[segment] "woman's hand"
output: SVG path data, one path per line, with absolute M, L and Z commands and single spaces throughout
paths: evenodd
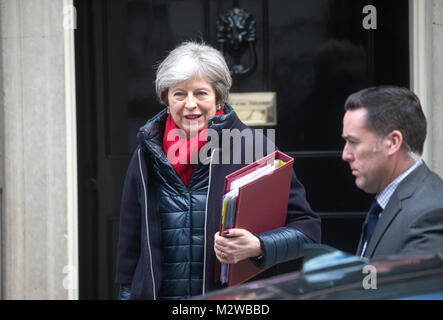
M 220 236 L 218 231 L 214 236 L 214 249 L 217 257 L 220 262 L 229 264 L 233 264 L 251 257 L 256 257 L 263 254 L 258 237 L 252 234 L 248 231 L 244 229 L 234 229 L 225 230 L 225 237 Z

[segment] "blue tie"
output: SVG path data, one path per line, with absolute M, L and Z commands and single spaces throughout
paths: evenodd
M 379 215 L 383 210 L 378 203 L 376 199 L 374 199 L 369 210 L 368 217 L 367 227 L 366 238 L 367 243 L 369 243 L 369 241 L 373 233 L 379 217 Z

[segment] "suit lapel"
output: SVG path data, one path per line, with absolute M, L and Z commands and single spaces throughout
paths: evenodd
M 368 214 L 366 214 L 366 216 L 365 220 L 362 225 L 361 234 L 357 249 L 357 253 L 356 254 L 357 256 L 361 256 L 362 251 L 364 243 L 364 231 L 368 221 Z
M 412 196 L 417 188 L 430 171 L 429 170 L 424 162 L 407 176 L 399 185 L 396 190 L 392 195 L 379 220 L 376 226 L 373 234 L 367 246 L 364 256 L 367 257 L 372 258 L 383 235 L 389 227 L 392 222 L 398 214 L 401 214 L 402 206 L 402 201 Z
M 395 217 L 398 215 L 402 208 L 401 201 L 398 197 L 398 195 L 395 191 L 394 193 L 383 211 L 379 220 L 378 221 L 371 238 L 367 246 L 364 256 L 367 257 L 372 257 L 375 250 L 381 238 Z

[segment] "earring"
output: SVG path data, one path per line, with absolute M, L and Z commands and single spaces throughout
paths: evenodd
M 221 104 L 219 104 L 216 109 L 218 111 L 220 111 L 222 108 Z
M 166 107 L 166 113 L 169 114 L 170 114 L 170 112 L 169 107 Z

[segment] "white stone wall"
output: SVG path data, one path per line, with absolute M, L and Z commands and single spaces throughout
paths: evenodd
M 432 143 L 432 159 L 433 169 L 443 178 L 443 0 L 433 0 L 432 17 L 432 72 L 429 76 L 432 80 L 432 119 L 427 118 L 431 125 Z
M 0 27 L 1 107 L 3 112 L 4 176 L 3 191 L 4 207 L 2 222 L 2 263 L 3 273 L 2 286 L 4 299 L 64 299 L 68 297 L 68 291 L 62 286 L 67 275 L 63 272 L 68 264 L 67 249 L 67 212 L 66 156 L 65 77 L 63 13 L 63 0 L 0 0 Z

